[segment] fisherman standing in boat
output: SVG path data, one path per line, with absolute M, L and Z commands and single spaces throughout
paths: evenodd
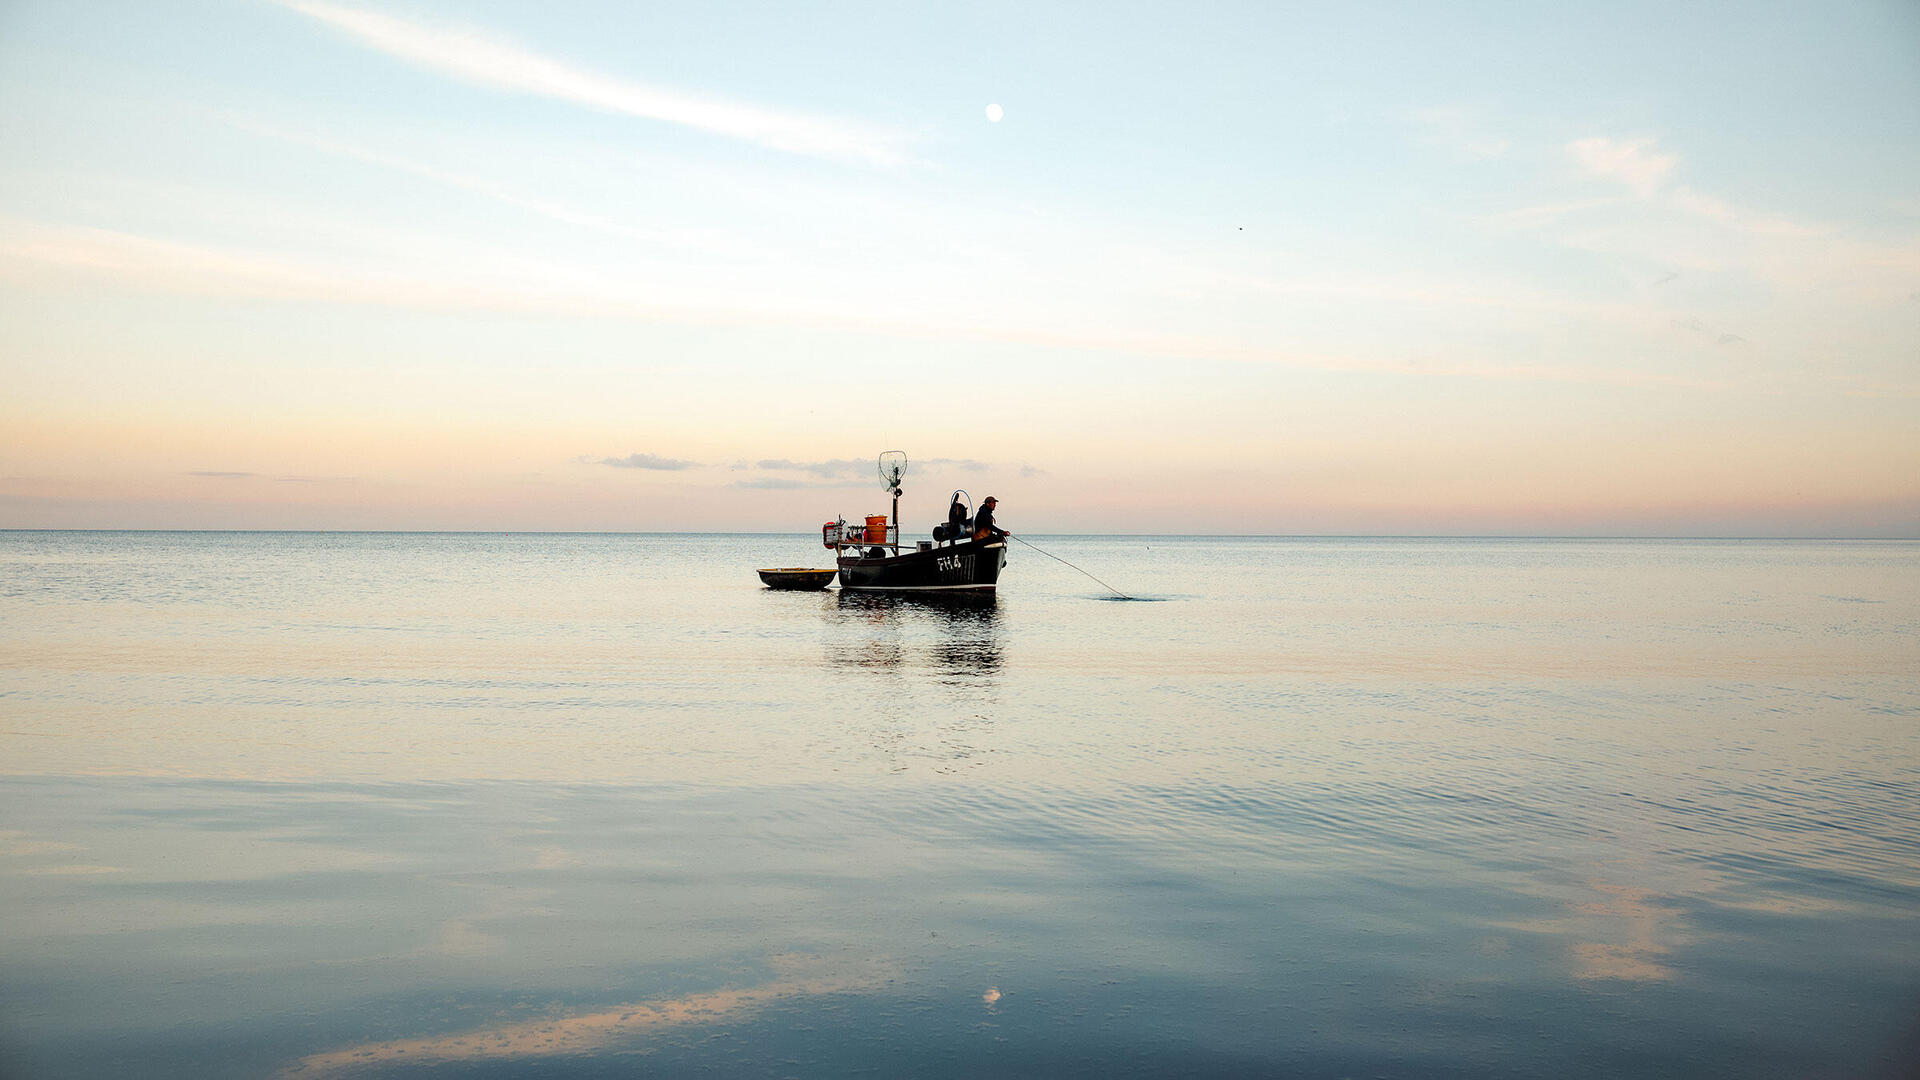
M 1011 535 L 1008 531 L 996 527 L 994 523 L 994 512 L 998 499 L 989 495 L 983 502 L 975 518 L 973 536 L 975 540 L 999 539 Z
M 962 500 L 962 492 L 956 491 L 950 504 L 948 519 L 943 531 L 936 530 L 936 539 L 943 539 L 950 544 L 957 543 L 968 534 L 970 522 L 965 504 Z

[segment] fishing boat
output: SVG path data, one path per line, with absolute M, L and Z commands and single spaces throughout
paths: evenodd
M 840 586 L 846 590 L 948 590 L 993 591 L 1007 558 L 1005 540 L 991 535 L 977 539 L 971 531 L 971 500 L 965 491 L 956 491 L 952 500 L 968 510 L 949 538 L 947 525 L 933 531 L 934 539 L 916 541 L 910 548 L 901 543 L 899 519 L 901 484 L 908 464 L 905 453 L 891 450 L 879 456 L 879 472 L 883 485 L 892 497 L 892 515 L 871 515 L 862 523 L 849 523 L 843 518 L 822 525 L 823 546 L 835 552 Z

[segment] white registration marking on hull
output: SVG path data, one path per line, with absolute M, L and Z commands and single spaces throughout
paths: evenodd
M 973 577 L 974 558 L 972 554 L 942 556 L 936 559 L 936 569 L 942 579 L 969 579 Z

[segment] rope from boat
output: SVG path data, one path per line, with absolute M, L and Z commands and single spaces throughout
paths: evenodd
M 1135 599 L 1108 584 L 1089 572 L 1065 559 L 1046 551 L 1010 532 L 1008 536 L 1045 555 L 1089 577 L 1122 599 L 1129 600 Z

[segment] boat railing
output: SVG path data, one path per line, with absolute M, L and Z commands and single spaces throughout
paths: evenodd
M 868 539 L 873 531 L 863 524 L 849 522 L 836 531 L 833 526 L 829 526 L 829 539 L 836 552 L 840 549 L 884 547 L 896 554 L 900 551 L 900 526 L 896 523 L 891 523 L 885 527 L 885 538 L 881 540 Z
M 931 547 L 937 546 L 930 532 L 903 545 L 901 541 L 899 524 L 886 525 L 884 540 L 869 539 L 871 533 L 868 527 L 856 522 L 848 522 L 843 525 L 828 524 L 822 537 L 827 546 L 838 554 L 847 550 L 865 550 L 877 547 L 886 549 L 894 555 L 919 549 L 919 544 L 924 543 Z

